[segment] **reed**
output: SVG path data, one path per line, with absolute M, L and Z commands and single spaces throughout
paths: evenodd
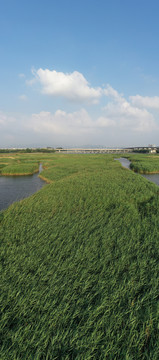
M 42 175 L 52 182 L 30 197 L 14 204 L 0 214 L 0 233 L 1 281 L 2 291 L 0 295 L 1 309 L 0 332 L 1 338 L 0 359 L 54 360 L 59 359 L 106 359 L 115 360 L 158 359 L 158 314 L 159 232 L 159 188 L 139 175 L 125 169 L 110 155 L 74 155 L 39 154 L 37 158 L 34 154 L 28 154 L 28 162 L 31 155 L 38 163 L 39 159 L 45 168 Z M 19 160 L 23 160 L 22 154 Z

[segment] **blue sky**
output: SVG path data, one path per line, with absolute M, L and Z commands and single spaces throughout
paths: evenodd
M 154 144 L 159 145 L 159 50 L 158 46 L 159 32 L 159 24 L 158 20 L 159 4 L 158 0 L 136 0 L 132 1 L 124 0 L 84 0 L 78 1 L 74 0 L 27 0 L 0 0 L 0 147 L 19 146 L 67 146 L 98 146 L 113 147 Z

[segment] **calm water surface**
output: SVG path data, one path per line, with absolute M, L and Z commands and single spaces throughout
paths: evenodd
M 128 159 L 124 158 L 120 157 L 122 158 L 114 159 L 120 161 L 121 165 L 126 168 L 130 169 L 130 165 L 131 163 Z
M 28 197 L 42 188 L 43 185 L 47 183 L 38 177 L 38 173 L 33 175 L 25 176 L 0 176 L 0 211 L 7 208 L 10 205 L 14 202 L 25 198 Z M 39 169 L 39 174 L 42 170 L 42 166 L 40 163 Z
M 140 174 L 144 177 L 150 181 L 158 185 L 159 185 L 159 174 Z M 130 165 L 131 163 L 128 159 L 124 158 L 120 158 L 115 160 L 119 160 L 122 166 L 127 168 L 130 169 Z

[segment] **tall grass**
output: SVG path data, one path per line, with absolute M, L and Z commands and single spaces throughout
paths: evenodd
M 159 155 L 145 155 L 140 154 L 136 155 L 132 155 L 128 157 L 131 159 L 131 163 L 130 167 L 133 171 L 144 174 L 153 173 L 159 173 Z
M 2 281 L 1 304 L 1 320 L 0 324 L 1 342 L 0 359 L 25 359 L 29 360 L 60 359 L 98 359 L 125 360 L 148 359 L 157 360 L 159 356 L 158 345 L 158 301 L 159 247 L 159 188 L 140 176 L 123 168 L 108 155 L 71 156 L 50 155 L 40 159 L 47 169 L 42 173 L 53 181 L 31 197 L 13 205 L 0 215 L 1 261 L 1 277 Z
M 38 172 L 39 167 L 38 164 L 26 164 L 28 165 L 21 164 L 15 165 L 10 165 L 3 167 L 2 168 L 0 172 L 1 175 L 8 175 L 6 176 L 13 175 L 30 175 L 36 172 Z

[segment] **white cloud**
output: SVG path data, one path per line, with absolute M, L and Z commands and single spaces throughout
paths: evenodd
M 81 133 L 88 131 L 90 131 L 90 128 L 93 127 L 93 122 L 91 118 L 85 109 L 81 109 L 81 110 L 76 112 L 70 113 L 61 110 L 57 110 L 53 115 L 49 112 L 44 111 L 37 114 L 32 114 L 31 119 L 29 123 L 29 125 L 35 132 L 44 133 L 63 134 L 67 135 L 71 134 L 75 134 L 78 132 L 77 131 Z
M 78 101 L 80 102 L 85 101 L 93 103 L 97 103 L 102 94 L 102 88 L 96 88 L 90 87 L 88 82 L 85 78 L 80 72 L 76 71 L 69 73 L 58 72 L 54 70 L 44 69 L 46 70 L 40 69 L 32 71 L 34 75 L 34 79 L 29 81 L 30 85 L 36 81 L 40 82 L 42 89 L 42 93 L 53 96 L 61 96 L 72 101 Z
M 104 127 L 102 128 L 109 127 L 113 127 L 117 125 L 116 121 L 112 119 L 105 116 L 102 116 L 98 118 L 97 121 L 96 125 L 100 127 Z
M 17 121 L 16 117 L 10 114 L 0 111 L 0 146 L 5 147 L 10 145 L 14 139 L 14 132 L 17 132 L 18 134 L 19 127 L 19 125 L 17 129 Z
M 157 142 L 159 128 L 158 128 L 155 122 L 153 115 L 145 109 L 141 109 L 134 107 L 125 99 L 121 100 L 116 94 L 110 103 L 108 103 L 105 109 L 92 118 L 88 112 L 84 108 L 78 111 L 71 112 L 67 112 L 60 109 L 52 113 L 47 111 L 43 111 L 27 116 L 21 114 L 11 115 L 0 112 L 0 143 L 5 145 L 10 143 L 15 144 L 27 145 L 36 143 L 40 146 L 51 144 L 55 146 L 60 143 L 63 147 L 63 144 L 71 146 L 76 143 L 80 146 L 83 144 L 105 144 L 105 146 L 117 146 L 126 144 L 127 146 L 133 143 L 139 144 L 143 144 L 145 138 L 147 143 Z M 15 142 L 11 141 L 12 138 Z
M 24 94 L 23 94 L 19 96 L 19 99 L 23 101 L 27 101 L 28 99 L 26 95 Z
M 136 106 L 135 106 L 126 100 L 125 98 L 109 85 L 108 86 L 106 90 L 105 88 L 105 95 L 109 97 L 111 97 L 112 101 L 107 104 L 104 109 L 106 116 L 109 120 L 115 121 L 117 128 L 118 126 L 121 130 L 123 128 L 124 129 L 129 128 L 133 131 L 136 131 L 147 132 L 151 131 L 157 127 L 155 120 L 152 114 L 144 108 L 140 108 Z
M 118 93 L 117 90 L 113 89 L 108 83 L 107 87 L 103 90 L 103 93 L 108 97 L 109 97 L 118 102 L 123 102 L 124 100 L 123 95 Z
M 155 109 L 159 109 L 159 96 L 150 97 L 146 96 L 145 97 L 138 95 L 134 96 L 131 96 L 129 97 L 132 104 L 139 107 L 150 108 Z
M 21 78 L 25 78 L 25 74 L 23 73 L 19 73 L 19 77 Z
M 1 111 L 0 114 L 0 125 L 3 125 L 5 122 L 5 118 L 3 113 Z
M 122 131 L 133 132 L 139 132 L 143 133 L 150 132 L 157 129 L 157 126 L 154 119 L 153 115 L 145 109 L 141 109 L 133 107 L 124 99 L 123 102 L 109 103 L 105 108 L 103 116 L 100 116 L 93 120 L 85 109 L 81 109 L 80 111 L 70 113 L 60 110 L 58 110 L 53 114 L 44 111 L 37 114 L 33 114 L 30 121 L 29 120 L 29 125 L 35 132 L 52 134 L 79 135 L 83 133 L 94 133 L 94 136 L 98 131 L 103 132 L 107 127 L 113 131 L 118 131 L 119 135 Z
M 1 111 L 0 112 L 0 125 L 4 127 L 8 127 L 9 126 L 13 123 L 16 122 L 16 119 L 12 116 L 5 113 Z
M 92 88 L 82 74 L 76 71 L 70 74 L 47 70 L 40 69 L 36 71 L 32 69 L 33 79 L 29 82 L 32 84 L 36 82 L 41 84 L 42 93 L 54 96 L 62 96 L 67 99 L 79 102 L 93 103 L 98 102 L 102 97 L 102 105 L 104 100 L 106 105 L 102 109 L 101 105 L 91 109 L 92 116 L 83 108 L 77 111 L 65 111 L 60 109 L 52 113 L 48 111 L 43 111 L 35 113 L 31 115 L 0 113 L 0 131 L 1 143 L 8 136 L 21 140 L 26 137 L 26 145 L 28 140 L 28 144 L 35 139 L 40 144 L 56 141 L 61 143 L 64 142 L 70 146 L 77 141 L 79 145 L 83 143 L 99 143 L 111 144 L 114 146 L 118 146 L 122 138 L 122 144 L 129 144 L 129 140 L 134 143 L 143 139 L 147 139 L 148 143 L 154 143 L 157 141 L 159 129 L 157 122 L 156 114 L 151 110 L 159 109 L 159 97 L 143 97 L 139 95 L 131 96 L 127 99 L 115 89 L 109 85 L 104 88 Z M 22 101 L 27 101 L 27 95 L 21 94 L 18 98 Z M 68 105 L 72 108 L 72 103 Z M 79 103 L 76 108 L 79 109 Z
M 35 132 L 40 133 L 64 134 L 68 136 L 71 134 L 74 135 L 85 133 L 91 134 L 90 133 L 103 132 L 107 129 L 111 130 L 113 134 L 113 132 L 118 130 L 119 136 L 122 131 L 131 132 L 136 133 L 134 132 L 146 133 L 151 132 L 159 128 L 156 125 L 154 116 L 146 109 L 133 106 L 130 102 L 125 99 L 123 95 L 119 93 L 109 85 L 103 90 L 104 95 L 111 99 L 103 109 L 103 114 L 99 114 L 96 118 L 92 119 L 88 112 L 84 109 L 74 112 L 66 112 L 61 110 L 57 110 L 54 114 L 44 111 L 37 114 L 33 114 L 30 121 L 29 120 L 29 125 Z

